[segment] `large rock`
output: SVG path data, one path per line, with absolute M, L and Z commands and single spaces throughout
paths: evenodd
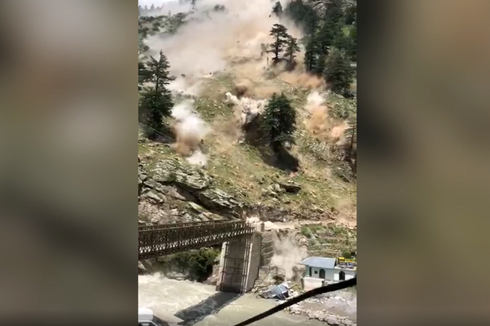
M 207 208 L 211 210 L 215 210 L 222 211 L 220 210 L 228 211 L 237 209 L 242 207 L 241 203 L 236 200 L 229 194 L 221 190 L 217 189 L 207 189 L 199 193 L 198 197 L 202 204 Z
M 167 201 L 166 197 L 161 193 L 153 190 L 151 190 L 142 194 L 141 197 L 144 198 L 148 199 L 149 201 L 154 203 L 159 204 L 163 203 Z
M 164 184 L 169 184 L 173 183 L 178 185 L 189 191 L 199 191 L 208 188 L 211 181 L 211 177 L 201 170 L 195 168 L 188 164 L 180 162 L 176 160 L 165 160 L 157 162 L 153 171 L 153 179 L 158 182 Z
M 291 180 L 286 181 L 288 182 L 284 182 L 280 183 L 280 187 L 281 187 L 287 192 L 296 194 L 297 193 L 301 190 L 301 186 Z

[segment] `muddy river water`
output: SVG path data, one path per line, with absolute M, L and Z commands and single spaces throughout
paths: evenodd
M 210 326 L 231 326 L 273 307 L 277 304 L 274 300 L 257 299 L 254 294 L 249 294 L 238 296 L 232 294 L 216 292 L 214 286 L 187 281 L 179 281 L 165 278 L 161 274 L 139 275 L 139 307 L 152 308 L 156 315 L 171 323 L 177 323 L 175 316 L 184 321 L 183 325 Z M 275 325 L 290 326 L 296 325 L 311 326 L 327 325 L 317 320 L 309 320 L 303 316 L 292 315 L 286 312 L 282 311 L 253 324 L 259 326 Z

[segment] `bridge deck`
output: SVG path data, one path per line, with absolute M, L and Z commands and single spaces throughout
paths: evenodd
M 253 234 L 255 229 L 245 221 L 241 220 L 235 221 L 192 222 L 160 225 L 154 226 L 139 226 L 139 259 L 147 259 L 169 254 L 213 245 L 217 245 L 235 238 Z

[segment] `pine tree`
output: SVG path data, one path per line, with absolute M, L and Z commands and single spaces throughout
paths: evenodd
M 351 67 L 350 62 L 346 57 L 340 50 L 333 48 L 328 57 L 324 74 L 325 79 L 331 86 L 332 91 L 339 94 L 344 95 L 350 89 L 350 85 L 353 79 L 354 73 L 354 69 Z
M 316 66 L 317 58 L 316 54 L 317 54 L 318 49 L 317 42 L 315 37 L 310 37 L 307 42 L 306 49 L 305 47 L 304 63 L 307 70 L 308 71 L 313 71 L 314 67 Z
M 354 23 L 357 19 L 357 5 L 354 5 L 347 8 L 345 18 L 345 24 L 348 25 L 353 25 Z
M 147 136 L 150 138 L 154 138 L 157 136 L 163 125 L 163 118 L 170 116 L 173 103 L 170 91 L 166 87 L 174 78 L 169 76 L 169 64 L 165 55 L 160 50 L 160 56 L 159 61 L 152 57 L 149 60 L 141 71 L 142 75 L 140 80 L 145 81 L 154 82 L 154 88 L 142 94 L 140 102 L 140 116 L 148 128 L 147 131 Z
M 146 69 L 145 65 L 143 62 L 139 61 L 138 64 L 138 85 L 141 85 L 146 82 L 150 80 L 151 76 L 150 77 L 150 72 Z
M 287 42 L 286 55 L 290 63 L 292 63 L 295 57 L 295 53 L 300 51 L 300 49 L 297 42 L 297 39 L 291 36 L 290 35 Z
M 342 51 L 347 52 L 351 49 L 351 44 L 352 40 L 349 35 L 348 37 L 343 31 L 340 31 L 335 37 L 335 38 L 332 43 L 332 46 Z
M 296 131 L 296 111 L 291 105 L 291 101 L 282 92 L 280 95 L 274 94 L 267 105 L 263 117 L 263 128 L 269 140 L 270 146 L 276 155 L 280 150 L 285 142 L 294 143 L 293 133 Z
M 283 11 L 283 9 L 281 4 L 278 0 L 273 7 L 272 11 L 276 16 L 280 17 L 282 15 Z
M 149 80 L 155 84 L 155 88 L 156 92 L 162 91 L 167 88 L 164 87 L 169 84 L 174 78 L 170 76 L 169 71 L 170 66 L 166 57 L 162 51 L 160 51 L 160 57 L 158 61 L 154 58 L 150 56 L 150 60 L 146 63 L 147 69 L 150 72 L 151 76 Z
M 321 76 L 324 74 L 326 67 L 327 55 L 324 53 L 323 53 L 318 56 L 316 66 L 314 67 L 313 72 L 318 75 Z
M 163 126 L 163 118 L 170 116 L 171 110 L 173 104 L 170 92 L 166 90 L 165 92 L 158 92 L 154 89 L 151 89 L 143 94 L 140 101 L 140 116 L 146 126 L 146 136 L 151 139 L 155 139 L 157 137 Z
M 344 25 L 344 13 L 342 7 L 342 1 L 338 0 L 333 0 L 335 1 L 330 2 L 325 13 L 324 18 L 324 23 L 319 33 L 319 38 L 321 42 L 321 48 L 322 52 L 327 52 L 329 47 L 333 45 L 335 40 L 342 32 L 342 28 Z
M 284 46 L 288 43 L 289 36 L 287 32 L 287 28 L 280 24 L 274 24 L 270 32 L 270 35 L 274 37 L 275 41 L 271 44 L 271 49 L 274 54 L 274 59 L 273 57 L 274 62 L 278 62 L 279 60 L 279 56 L 283 51 Z
M 311 6 L 307 4 L 302 0 L 296 0 L 288 2 L 288 3 L 284 11 L 285 15 L 289 16 L 297 25 L 303 27 L 305 34 L 308 35 L 313 34 L 317 26 L 319 18 L 317 13 Z

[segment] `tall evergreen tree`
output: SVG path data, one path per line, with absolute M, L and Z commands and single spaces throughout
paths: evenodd
M 347 35 L 342 31 L 340 31 L 335 37 L 332 43 L 332 46 L 342 51 L 348 52 L 351 48 L 351 44 L 352 40 L 349 32 L 349 35 Z
M 306 69 L 306 70 L 311 72 L 315 68 L 317 61 L 318 46 L 316 38 L 313 36 L 308 39 L 308 40 L 306 45 L 304 58 L 304 62 Z
M 139 61 L 138 64 L 138 85 L 141 85 L 146 82 L 150 80 L 151 76 L 150 77 L 150 72 L 146 69 L 145 65 L 143 62 Z
M 159 54 L 160 56 L 158 61 L 154 57 L 150 57 L 150 60 L 146 63 L 147 69 L 150 73 L 150 77 L 149 81 L 154 83 L 156 92 L 164 91 L 166 90 L 165 86 L 169 84 L 174 78 L 170 76 L 169 70 L 170 66 L 166 57 L 161 50 Z
M 287 32 L 287 28 L 280 24 L 274 24 L 270 32 L 270 35 L 274 37 L 275 41 L 271 44 L 271 50 L 274 54 L 274 59 L 273 57 L 274 62 L 280 61 L 279 60 L 279 55 L 283 52 L 284 48 L 284 47 L 288 42 L 289 36 Z
M 313 72 L 320 76 L 321 76 L 324 74 L 326 67 L 327 56 L 326 53 L 322 53 L 318 56 L 316 66 L 314 67 Z
M 357 19 L 357 5 L 352 5 L 354 6 L 351 6 L 346 9 L 345 20 L 345 24 L 348 25 L 352 25 Z
M 280 17 L 282 15 L 283 11 L 283 9 L 281 4 L 278 0 L 273 7 L 272 10 L 272 11 L 276 16 Z
M 328 6 L 324 16 L 324 22 L 322 27 L 319 33 L 319 38 L 321 42 L 321 46 L 322 52 L 328 51 L 328 48 L 333 45 L 334 41 L 342 31 L 342 28 L 344 24 L 344 13 L 342 7 L 342 1 L 338 0 L 334 0 L 328 4 Z
M 272 150 L 277 154 L 280 150 L 285 142 L 294 143 L 293 133 L 296 131 L 296 110 L 292 107 L 291 102 L 282 92 L 280 95 L 274 94 L 267 105 L 263 117 L 263 128 L 267 135 Z
M 295 57 L 295 53 L 300 51 L 300 49 L 297 42 L 297 39 L 291 36 L 290 35 L 287 41 L 286 55 L 288 60 L 292 63 Z
M 303 28 L 306 35 L 313 34 L 317 26 L 319 18 L 317 13 L 310 5 L 306 3 L 302 0 L 295 0 L 288 3 L 284 12 L 288 16 L 299 26 Z
M 147 127 L 147 137 L 154 138 L 157 136 L 163 125 L 163 118 L 170 116 L 173 103 L 170 91 L 166 87 L 173 78 L 169 74 L 169 64 L 165 55 L 160 50 L 160 56 L 159 61 L 152 57 L 149 60 L 141 71 L 142 74 L 141 81 L 148 81 L 154 83 L 154 88 L 149 90 L 142 94 L 140 101 L 140 109 L 139 115 Z
M 351 67 L 350 62 L 346 57 L 340 50 L 333 48 L 328 57 L 324 74 L 325 79 L 330 85 L 333 92 L 343 95 L 350 89 L 350 84 L 352 83 L 354 75 L 354 69 Z

